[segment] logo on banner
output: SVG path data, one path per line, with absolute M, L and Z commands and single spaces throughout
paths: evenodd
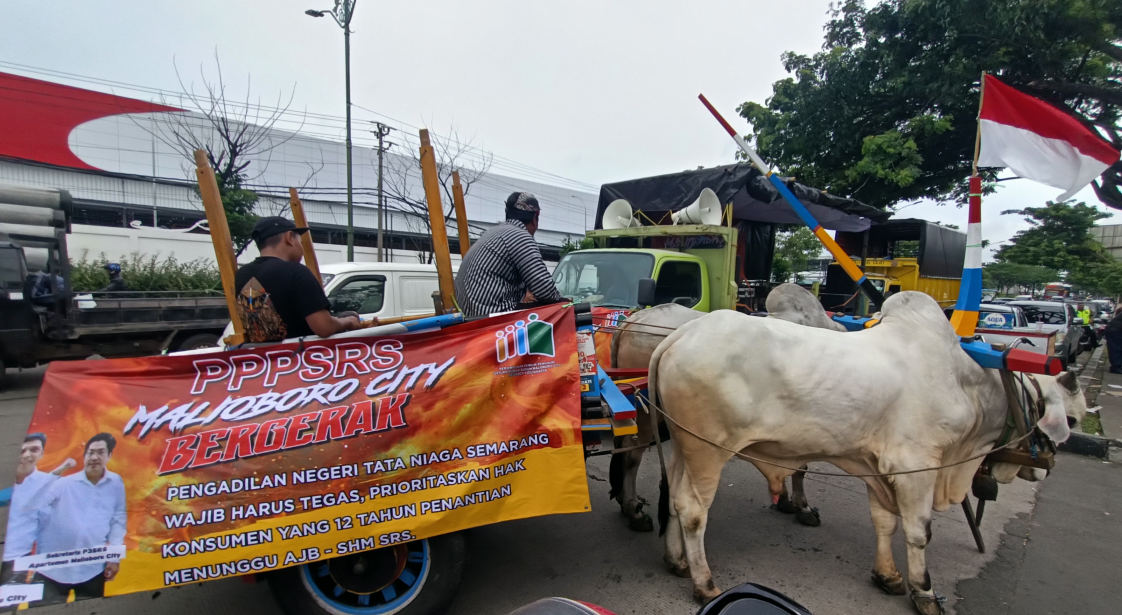
M 550 357 L 555 357 L 555 347 L 553 333 L 553 327 L 551 323 L 540 321 L 537 313 L 531 313 L 526 320 L 519 320 L 495 332 L 496 340 L 495 346 L 497 362 L 502 363 L 515 358 L 530 355 L 536 355 Z
M 609 313 L 606 320 L 606 326 L 614 329 L 618 327 L 620 322 L 626 318 L 628 314 L 628 310 L 616 310 Z

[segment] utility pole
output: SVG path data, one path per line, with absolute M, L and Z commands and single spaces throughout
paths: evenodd
M 339 26 L 343 29 L 344 37 L 344 57 L 346 112 L 346 137 L 345 141 L 346 157 L 347 206 L 347 227 L 346 231 L 347 245 L 347 262 L 354 262 L 354 216 L 352 158 L 351 121 L 350 52 L 350 26 L 355 8 L 356 0 L 335 0 L 335 7 L 331 10 L 306 10 L 305 14 L 314 17 L 332 16 Z
M 378 202 L 377 231 L 377 260 L 382 263 L 385 259 L 385 253 L 383 245 L 384 210 L 383 175 L 383 154 L 394 144 L 390 143 L 384 143 L 384 139 L 392 129 L 380 122 L 374 122 L 375 126 L 374 132 L 378 140 L 378 184 L 377 188 Z

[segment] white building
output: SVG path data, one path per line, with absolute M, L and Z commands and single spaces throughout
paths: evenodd
M 155 104 L 0 72 L 0 184 L 68 190 L 73 199 L 70 257 L 115 260 L 132 253 L 169 255 L 181 260 L 214 257 L 206 233 L 180 232 L 204 217 L 194 179 L 194 164 L 165 141 L 171 122 L 183 122 L 202 135 L 209 131 L 202 116 Z M 343 143 L 274 129 L 265 138 L 276 146 L 261 160 L 252 160 L 246 171 L 248 185 L 262 195 L 256 207 L 259 215 L 288 214 L 288 187 L 298 188 L 322 263 L 344 260 L 347 222 L 345 149 Z M 580 237 L 592 223 L 597 195 L 487 172 L 470 187 L 465 199 L 471 237 L 503 218 L 503 201 L 513 190 L 533 192 L 542 204 L 541 227 L 536 236 L 545 258 L 556 260 L 559 247 L 566 238 Z M 355 260 L 374 259 L 376 251 L 378 162 L 376 149 L 353 146 Z M 415 210 L 387 196 L 384 231 L 391 261 L 415 262 L 428 245 L 428 228 Z M 403 175 L 406 193 L 418 201 L 423 195 L 419 169 Z M 412 160 L 391 150 L 385 154 L 385 173 L 412 165 Z M 451 224 L 448 235 L 455 251 L 456 229 Z M 256 255 L 251 245 L 240 261 Z

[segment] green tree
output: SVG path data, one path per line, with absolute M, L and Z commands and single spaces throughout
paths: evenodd
M 1091 264 L 1076 276 L 1072 276 L 1070 281 L 1077 289 L 1082 290 L 1094 295 L 1103 295 L 1114 297 L 1122 296 L 1122 262 L 1111 260 L 1107 262 Z
M 593 239 L 586 237 L 582 237 L 578 239 L 567 237 L 562 242 L 560 249 L 560 255 L 563 256 L 568 253 L 577 250 L 594 248 L 594 243 Z
M 799 180 L 882 207 L 919 198 L 964 200 L 974 147 L 980 75 L 983 70 L 999 75 L 1005 82 L 1073 113 L 1085 124 L 1096 127 L 1118 147 L 1122 146 L 1119 118 L 1122 105 L 1122 2 L 1115 0 L 887 0 L 868 7 L 860 0 L 842 0 L 833 8 L 821 52 L 808 56 L 787 52 L 782 58 L 789 77 L 774 83 L 766 105 L 745 101 L 738 112 L 752 124 L 751 136 L 763 157 Z M 1122 208 L 1122 163 L 1117 163 L 1093 184 L 1099 200 L 1113 207 Z
M 822 246 L 811 230 L 805 227 L 798 227 L 792 231 L 781 231 L 777 236 L 775 253 L 772 266 L 772 280 L 780 282 L 787 282 L 792 275 L 806 269 L 809 260 L 821 252 Z
M 1011 289 L 1016 290 L 1015 294 L 1025 293 L 1034 294 L 1037 288 L 1058 279 L 1059 275 L 1057 271 L 1045 266 L 1006 262 L 997 262 L 988 264 L 983 267 L 983 285 L 987 287 L 996 288 L 1003 292 L 1007 292 Z
M 294 87 L 286 99 L 279 93 L 274 108 L 265 107 L 250 98 L 248 78 L 245 100 L 236 100 L 228 92 L 220 61 L 216 52 L 214 72 L 210 76 L 200 66 L 201 90 L 186 84 L 176 65 L 175 71 L 183 93 L 183 100 L 163 103 L 186 108 L 194 113 L 163 113 L 151 125 L 136 124 L 182 155 L 194 167 L 194 150 L 203 150 L 214 173 L 236 253 L 240 254 L 250 242 L 250 233 L 257 218 L 255 211 L 258 195 L 246 186 L 251 178 L 248 173 L 251 162 L 258 161 L 258 175 L 267 166 L 270 152 L 293 138 L 303 125 L 303 120 L 293 129 L 279 131 L 274 128 L 284 119 L 294 97 Z
M 1045 206 L 1007 212 L 1023 215 L 1032 228 L 1018 232 L 1012 239 L 1010 245 L 1004 246 L 996 253 L 997 260 L 1028 265 L 1039 265 L 1066 273 L 1069 278 L 1082 279 L 1088 266 L 1109 261 L 1100 243 L 1089 234 L 1096 220 L 1109 216 L 1083 203 L 1049 201 Z

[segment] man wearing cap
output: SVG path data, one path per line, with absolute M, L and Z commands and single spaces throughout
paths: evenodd
M 264 342 L 313 335 L 324 337 L 359 327 L 358 316 L 336 317 L 329 312 L 330 306 L 322 287 L 310 270 L 302 264 L 303 250 L 299 236 L 310 229 L 296 226 L 291 220 L 277 216 L 259 218 L 251 234 L 261 254 L 258 258 L 238 270 L 235 279 L 239 315 L 246 326 L 246 342 Z
M 471 317 L 509 311 L 524 307 L 527 299 L 537 304 L 556 302 L 562 299 L 532 237 L 538 227 L 540 208 L 536 197 L 526 192 L 514 192 L 505 201 L 505 221 L 487 231 L 472 245 L 460 266 L 455 281 L 456 300 L 465 316 Z

